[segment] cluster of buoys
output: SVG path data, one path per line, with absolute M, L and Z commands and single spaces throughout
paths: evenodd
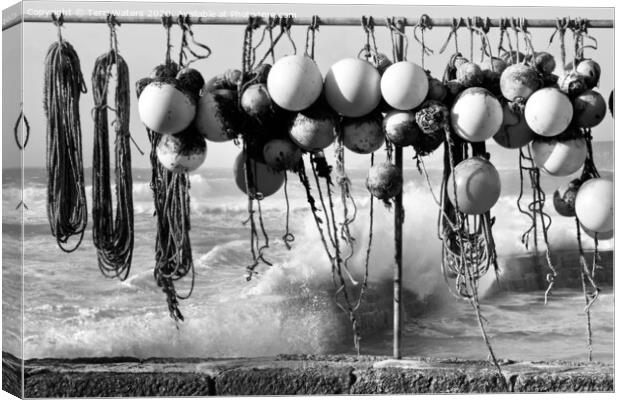
M 265 196 L 282 186 L 285 170 L 297 170 L 303 152 L 319 152 L 334 143 L 340 130 L 344 147 L 357 154 L 370 154 L 381 148 L 387 140 L 398 146 L 413 146 L 419 153 L 426 154 L 436 149 L 443 141 L 445 124 L 449 123 L 449 110 L 439 102 L 447 93 L 447 89 L 435 79 L 429 79 L 426 71 L 416 64 L 404 61 L 393 64 L 384 56 L 379 53 L 377 65 L 363 58 L 345 58 L 332 65 L 323 77 L 314 60 L 306 55 L 289 55 L 278 60 L 272 65 L 262 64 L 245 73 L 233 69 L 211 80 L 204 86 L 204 94 L 199 101 L 195 125 L 207 140 L 221 142 L 242 136 L 247 144 L 245 156 L 256 166 L 256 175 L 248 172 L 239 156 L 235 163 L 235 179 L 241 190 L 247 192 L 246 176 L 250 176 L 250 186 Z M 397 177 L 383 164 L 377 164 L 369 186 L 371 193 L 380 193 L 383 199 L 393 197 L 402 184 L 402 177 Z M 400 178 L 400 186 L 392 180 Z
M 443 82 L 431 77 L 423 68 L 410 61 L 391 63 L 382 55 L 380 66 L 360 58 L 346 58 L 334 63 L 323 77 L 314 60 L 306 55 L 292 55 L 281 58 L 272 65 L 262 64 L 248 71 L 229 70 L 205 83 L 197 71 L 188 68 L 179 72 L 160 66 L 143 88 L 139 102 L 140 117 L 147 127 L 164 135 L 158 146 L 157 155 L 161 164 L 171 171 L 191 171 L 203 163 L 206 152 L 205 139 L 220 142 L 243 136 L 247 145 L 235 162 L 235 180 L 242 192 L 267 196 L 273 194 L 283 185 L 285 170 L 296 171 L 304 153 L 322 151 L 334 142 L 340 129 L 344 147 L 357 154 L 370 154 L 381 148 L 386 140 L 397 146 L 412 146 L 418 155 L 427 155 L 443 143 L 447 126 L 465 142 L 480 143 L 493 138 L 500 146 L 516 149 L 530 144 L 534 163 L 542 171 L 555 176 L 569 176 L 583 166 L 588 153 L 583 131 L 601 123 L 607 108 L 606 100 L 595 90 L 600 77 L 600 68 L 594 60 L 583 60 L 562 77 L 555 76 L 556 61 L 548 52 L 525 55 L 512 51 L 476 64 L 457 53 L 449 62 L 456 78 Z M 465 214 L 486 213 L 497 201 L 501 187 L 497 171 L 488 159 L 474 157 L 460 162 L 451 173 L 447 197 Z M 402 176 L 386 163 L 378 163 L 368 172 L 367 187 L 374 196 L 384 200 L 391 198 L 402 188 Z M 577 187 L 573 184 L 564 189 L 556 205 Z M 588 229 L 602 229 L 592 223 Z M 574 208 L 571 204 L 563 213 Z
M 206 160 L 207 147 L 203 134 L 204 109 L 198 107 L 204 98 L 203 93 L 204 80 L 201 74 L 197 70 L 190 68 L 179 69 L 175 63 L 168 63 L 156 67 L 148 78 L 141 79 L 137 84 L 138 92 L 138 107 L 140 119 L 147 128 L 162 135 L 158 143 L 156 151 L 159 163 L 169 171 L 177 173 L 181 173 L 194 171 Z

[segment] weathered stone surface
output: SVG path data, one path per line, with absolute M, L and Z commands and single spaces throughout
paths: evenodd
M 214 395 L 213 388 L 213 383 L 210 377 L 205 375 L 192 373 L 108 373 L 90 372 L 86 373 L 74 372 L 45 372 L 25 377 L 25 397 L 135 397 L 146 396 L 150 397 L 159 396 L 205 396 Z
M 531 375 L 525 374 L 517 377 L 514 390 L 517 392 L 600 392 L 613 391 L 614 385 L 613 373 L 591 373 L 578 372 L 569 374 L 545 374 Z
M 507 387 L 492 365 L 485 361 L 445 360 L 423 358 L 392 360 L 385 357 L 336 355 L 289 355 L 275 357 L 224 359 L 76 359 L 70 360 L 52 359 L 28 360 L 25 364 L 25 397 L 106 397 L 242 395 L 351 394 L 454 393 L 518 392 L 573 391 L 613 391 L 613 365 L 596 363 L 564 362 L 516 362 L 508 360 L 500 360 L 503 375 L 507 378 Z M 3 361 L 3 375 L 12 372 L 20 361 L 7 355 Z
M 223 372 L 215 377 L 215 388 L 218 396 L 235 395 L 284 395 L 307 394 L 338 394 L 347 393 L 351 383 L 353 367 L 335 368 L 327 367 L 311 367 L 302 369 L 280 368 L 256 369 L 236 369 Z

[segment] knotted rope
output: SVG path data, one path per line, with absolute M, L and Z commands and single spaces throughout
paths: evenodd
M 425 38 L 425 31 L 433 28 L 432 20 L 427 14 L 423 14 L 414 28 L 413 32 L 413 36 L 416 41 L 421 45 L 421 65 L 424 70 L 425 68 L 425 56 L 431 56 L 434 52 L 431 48 L 426 45 Z M 417 33 L 419 29 L 420 33 L 420 38 Z
M 177 18 L 177 23 L 181 29 L 181 42 L 179 56 L 179 66 L 183 65 L 185 67 L 196 61 L 208 58 L 212 52 L 210 48 L 206 45 L 197 41 L 191 26 L 192 26 L 189 14 L 184 16 L 180 14 Z M 204 54 L 200 54 L 193 50 L 191 47 L 187 37 L 189 35 L 192 44 L 200 48 L 206 52 Z M 195 58 L 190 59 L 187 52 Z
M 455 49 L 455 53 L 459 53 L 457 32 L 460 27 L 463 23 L 463 18 L 456 19 L 452 17 L 452 24 L 450 28 L 450 31 L 448 36 L 441 47 L 439 53 L 442 54 L 447 47 L 449 43 L 451 38 L 454 38 Z
M 98 264 L 101 271 L 106 277 L 117 277 L 121 280 L 125 280 L 130 272 L 134 241 L 134 223 L 129 122 L 130 118 L 130 88 L 128 67 L 125 61 L 119 54 L 115 27 L 120 25 L 114 16 L 109 13 L 107 20 L 110 31 L 110 51 L 97 58 L 92 76 L 93 95 L 95 106 L 92 112 L 95 130 L 94 135 L 93 168 L 92 178 L 93 184 L 92 194 L 93 202 L 93 241 L 97 250 Z M 115 130 L 116 217 L 114 217 L 112 202 L 112 191 L 110 185 L 110 165 L 108 119 L 108 108 L 115 113 L 115 119 L 112 124 Z M 107 104 L 108 91 L 113 66 L 115 66 L 117 83 L 114 100 L 114 109 Z
M 72 45 L 62 38 L 61 29 L 64 18 L 62 14 L 58 17 L 52 13 L 52 20 L 57 29 L 58 40 L 49 47 L 45 60 L 44 107 L 47 123 L 47 146 L 46 150 L 47 182 L 47 213 L 52 233 L 61 249 L 66 252 L 75 251 L 81 243 L 87 224 L 87 209 L 84 180 L 82 149 L 82 135 L 80 122 L 79 103 L 80 95 L 87 92 L 81 69 L 79 58 Z M 75 245 L 68 247 L 68 239 L 73 236 L 79 236 Z
M 565 37 L 566 31 L 569 27 L 571 23 L 569 18 L 563 17 L 565 18 L 556 18 L 556 28 L 549 38 L 549 42 L 548 46 L 550 46 L 557 34 L 560 46 L 562 70 L 565 74 L 566 70 L 566 56 Z

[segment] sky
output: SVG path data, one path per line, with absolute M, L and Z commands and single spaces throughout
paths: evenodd
M 174 3 L 81 2 L 24 1 L 24 13 L 46 13 L 60 9 L 87 14 L 110 11 L 132 12 L 141 11 L 147 15 L 170 13 L 174 15 L 198 12 L 231 15 L 251 13 L 289 13 L 299 17 L 317 15 L 322 16 L 403 16 L 415 21 L 424 13 L 432 17 L 467 17 L 472 16 L 543 18 L 552 18 L 568 16 L 593 19 L 614 17 L 612 8 L 509 7 L 366 5 Z M 47 49 L 56 37 L 56 29 L 51 23 L 25 23 L 23 27 L 23 95 L 24 109 L 31 125 L 31 138 L 24 156 L 24 166 L 45 166 L 45 123 L 42 100 L 44 67 L 44 59 Z M 132 85 L 131 134 L 142 149 L 148 152 L 149 146 L 145 130 L 138 117 L 137 102 L 133 85 L 135 81 L 148 75 L 153 67 L 163 62 L 165 53 L 165 31 L 160 25 L 128 24 L 118 28 L 119 51 L 128 63 Z M 82 69 L 89 90 L 80 100 L 83 142 L 84 163 L 86 167 L 92 166 L 93 125 L 90 111 L 93 106 L 91 86 L 91 75 L 95 59 L 109 50 L 108 28 L 103 24 L 76 24 L 66 23 L 62 31 L 63 37 L 73 45 L 80 57 Z M 192 66 L 200 71 L 206 80 L 230 68 L 240 68 L 244 26 L 197 25 L 193 28 L 197 40 L 208 45 L 214 53 L 208 59 L 195 62 Z M 315 58 L 322 73 L 326 73 L 330 65 L 343 58 L 355 57 L 366 41 L 362 27 L 345 27 L 323 26 L 317 35 Z M 19 156 L 12 138 L 12 130 L 19 111 L 19 65 L 7 61 L 6 55 L 3 59 L 3 95 L 15 99 L 4 103 L 3 133 L 3 153 L 5 165 L 18 165 Z M 586 50 L 586 56 L 597 60 L 603 69 L 599 90 L 606 99 L 613 87 L 613 29 L 591 29 L 589 33 L 598 40 L 598 50 Z M 426 43 L 435 53 L 425 58 L 425 68 L 431 70 L 433 76 L 440 78 L 454 48 L 451 44 L 442 55 L 438 51 L 449 32 L 448 28 L 436 27 L 425 34 Z M 207 162 L 200 168 L 230 168 L 239 149 L 230 142 L 222 144 L 208 142 Z M 534 48 L 538 51 L 547 51 L 554 55 L 559 64 L 559 42 L 548 44 L 553 29 L 531 28 Z M 608 113 L 603 123 L 593 130 L 594 140 L 613 140 L 613 121 Z M 376 27 L 378 50 L 391 55 L 390 35 L 387 27 Z M 409 61 L 420 63 L 420 46 L 413 38 L 413 27 L 408 27 L 406 33 L 409 41 L 407 57 Z M 304 51 L 306 27 L 293 25 L 292 36 L 299 53 Z M 18 51 L 19 47 L 8 43 L 11 38 L 19 38 L 19 25 L 3 34 L 4 50 Z M 469 57 L 469 33 L 462 28 L 459 32 L 459 49 Z M 293 46 L 282 39 L 275 49 L 276 58 L 293 53 Z M 133 167 L 149 167 L 148 155 L 141 156 L 133 147 Z M 180 30 L 173 28 L 173 56 L 178 57 Z M 498 29 L 493 29 L 488 35 L 495 51 L 499 37 Z M 351 165 L 365 163 L 366 158 L 348 153 Z M 568 33 L 566 39 L 568 60 L 572 56 L 572 37 Z M 479 39 L 475 38 L 475 59 L 480 60 Z M 261 57 L 268 47 L 264 46 L 256 51 Z M 260 29 L 255 32 L 257 42 L 260 36 Z

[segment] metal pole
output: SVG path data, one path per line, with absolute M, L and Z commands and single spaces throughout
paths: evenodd
M 194 16 L 190 15 L 191 23 L 209 25 L 246 25 L 248 21 L 248 16 L 216 17 Z M 3 20 L 3 31 L 22 22 L 51 22 L 50 16 L 44 15 L 31 15 L 27 14 L 14 15 L 14 17 Z M 81 15 L 63 14 L 65 23 L 107 23 L 106 14 L 88 15 Z M 161 18 L 154 16 L 126 16 L 120 15 L 115 17 L 120 24 L 161 24 Z M 356 17 L 320 17 L 320 25 L 349 26 L 360 26 L 360 19 Z M 528 28 L 555 28 L 557 24 L 556 19 L 526 19 Z M 605 19 L 595 19 L 586 21 L 589 28 L 614 28 L 613 20 Z M 433 26 L 446 27 L 451 27 L 453 23 L 453 18 L 430 18 Z M 293 23 L 299 25 L 310 25 L 313 17 L 294 18 Z M 403 21 L 403 26 L 415 26 L 420 16 L 414 16 L 408 19 L 412 22 Z M 377 17 L 374 23 L 379 26 L 387 26 L 387 18 Z M 500 27 L 500 18 L 489 19 L 489 27 Z M 260 18 L 260 23 L 266 23 L 265 18 Z
M 402 315 L 402 266 L 402 228 L 404 217 L 404 212 L 402 198 L 402 188 L 395 198 L 394 211 L 394 238 L 395 250 L 393 306 L 393 356 L 396 360 L 401 358 Z M 395 146 L 394 153 L 395 158 L 394 162 L 402 177 L 403 170 L 403 152 L 401 146 Z M 397 61 L 404 61 L 404 37 L 399 35 L 396 45 L 396 51 Z M 406 23 L 405 18 L 399 18 L 396 24 L 397 28 L 404 34 Z

